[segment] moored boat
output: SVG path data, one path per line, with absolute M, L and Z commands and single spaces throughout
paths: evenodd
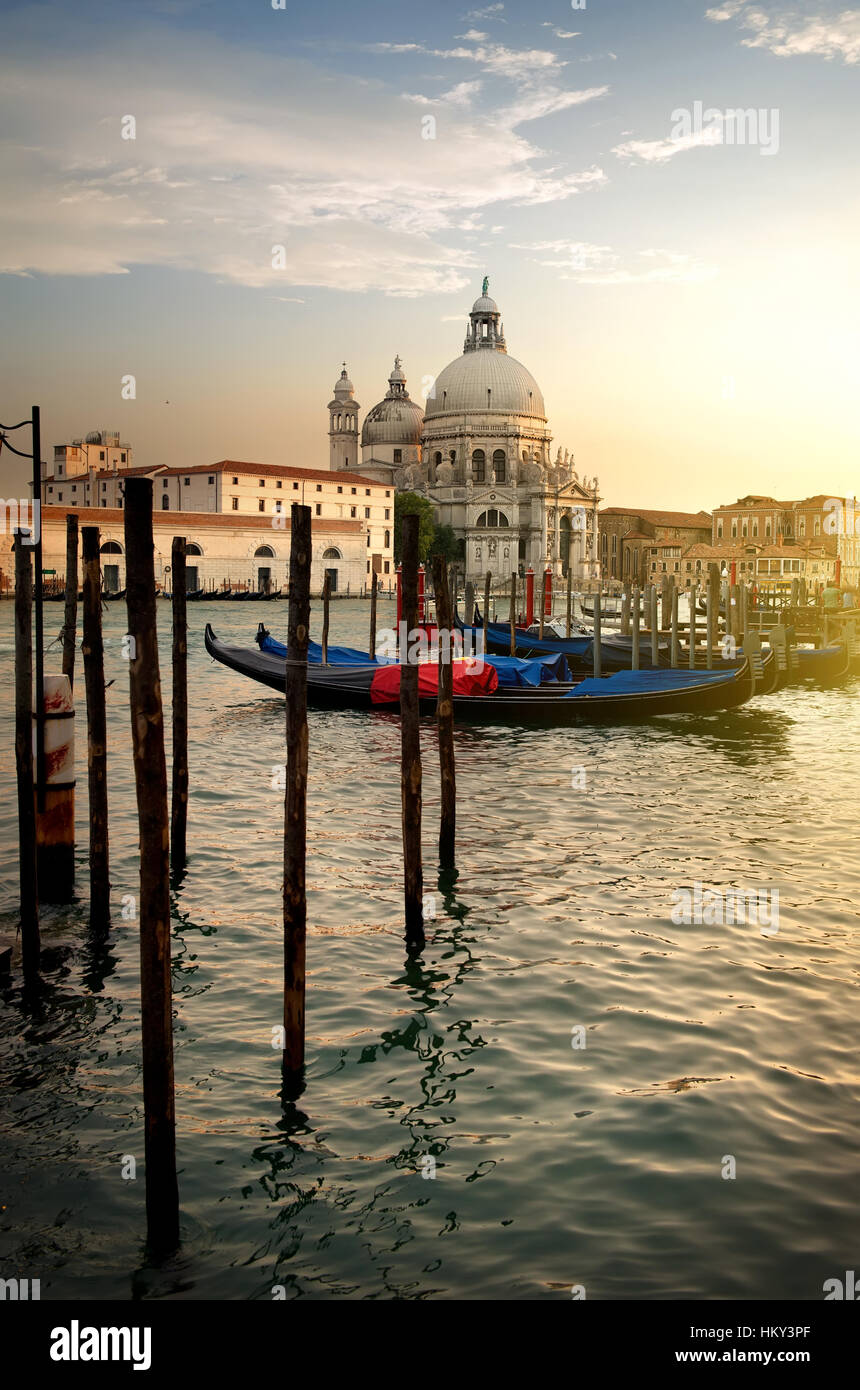
M 622 671 L 597 679 L 586 677 L 528 688 L 500 685 L 495 669 L 478 661 L 455 662 L 454 710 L 458 719 L 488 723 L 505 722 L 546 725 L 639 720 L 663 714 L 705 714 L 739 707 L 752 697 L 755 681 L 747 660 L 727 671 L 696 672 L 668 669 Z M 308 704 L 323 708 L 398 710 L 400 665 L 370 662 L 360 665 L 307 665 Z M 223 644 L 207 623 L 205 637 L 206 650 L 217 661 L 244 676 L 277 691 L 285 691 L 285 661 L 282 655 Z M 430 661 L 419 668 L 419 705 L 425 713 L 435 712 L 437 665 Z

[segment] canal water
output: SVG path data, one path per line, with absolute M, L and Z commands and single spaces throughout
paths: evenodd
M 190 604 L 191 784 L 188 871 L 173 896 L 176 1097 L 183 1250 L 164 1268 L 145 1259 L 137 924 L 122 915 L 139 890 L 123 603 L 105 612 L 114 925 L 106 943 L 92 941 L 87 925 L 85 722 L 78 719 L 78 903 L 43 910 L 44 988 L 36 1000 L 23 997 L 18 971 L 0 987 L 0 1275 L 40 1278 L 43 1298 L 270 1299 L 279 1286 L 288 1298 L 570 1299 L 576 1287 L 590 1299 L 822 1299 L 822 1282 L 858 1266 L 860 1222 L 856 1192 L 860 1127 L 857 1045 L 860 876 L 857 852 L 858 682 L 831 691 L 790 689 L 723 716 L 668 717 L 630 728 L 457 729 L 458 880 L 440 886 L 435 858 L 439 778 L 434 723 L 423 727 L 425 888 L 436 899 L 425 951 L 411 960 L 403 943 L 398 717 L 350 712 L 310 712 L 308 1066 L 305 1093 L 285 1109 L 272 1031 L 281 1021 L 282 700 L 209 660 L 202 641 L 207 618 L 227 641 L 251 644 L 258 619 L 284 637 L 285 604 Z M 17 876 L 13 741 L 12 604 L 0 604 L 2 681 L 0 935 L 16 930 Z M 779 892 L 778 931 L 748 922 L 677 921 L 680 888 Z M 333 605 L 332 641 L 365 644 L 369 604 L 351 599 Z M 165 701 L 170 701 L 170 609 L 159 606 Z M 62 624 L 62 606 L 46 605 L 46 637 Z

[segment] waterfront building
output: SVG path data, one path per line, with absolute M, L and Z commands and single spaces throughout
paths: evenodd
M 364 547 L 364 583 L 375 572 L 383 583 L 393 572 L 394 484 L 341 469 L 336 475 L 329 470 L 226 460 L 183 468 L 114 466 L 102 469 L 91 466 L 74 473 L 58 472 L 55 458 L 54 472 L 42 478 L 42 505 L 73 510 L 96 508 L 102 511 L 122 509 L 126 479 L 131 476 L 152 477 L 154 510 L 161 513 L 224 516 L 237 522 L 235 561 L 241 566 L 246 559 L 241 518 L 251 516 L 268 519 L 263 523 L 271 526 L 274 518 L 285 516 L 286 520 L 274 524 L 287 527 L 291 503 L 297 501 L 311 507 L 313 519 L 325 521 L 346 520 L 358 522 Z M 335 562 L 331 565 L 333 592 L 342 590 L 352 567 Z
M 683 574 L 681 559 L 690 546 L 711 541 L 711 514 L 704 511 L 694 513 L 647 510 L 618 507 L 601 509 L 599 518 L 601 571 L 604 581 L 643 582 L 668 572 L 677 583 Z
M 233 515 L 158 509 L 153 514 L 156 583 L 169 592 L 172 539 L 177 535 L 185 535 L 187 551 L 187 589 L 241 587 L 256 591 L 278 591 L 286 588 L 289 576 L 290 532 L 288 515 L 282 528 L 279 515 Z M 98 526 L 100 530 L 101 563 L 105 590 L 113 593 L 126 587 L 124 513 L 121 508 L 95 508 L 47 505 L 41 509 L 43 569 L 58 582 L 66 575 L 66 517 L 71 510 L 78 516 L 79 526 Z M 312 516 L 311 592 L 321 592 L 326 572 L 330 572 L 335 590 L 341 593 L 359 593 L 366 581 L 366 540 L 360 519 Z
M 834 500 L 832 494 L 820 494 L 798 501 L 780 501 L 768 495 L 749 494 L 732 504 L 714 508 L 712 540 L 757 540 L 764 544 L 777 541 L 780 536 L 788 543 L 811 541 L 830 532 L 832 507 L 828 508 L 827 503 Z

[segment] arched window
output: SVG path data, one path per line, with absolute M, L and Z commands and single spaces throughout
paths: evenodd
M 115 541 L 108 541 L 100 546 L 100 553 L 104 555 L 115 555 L 123 553 L 121 545 Z
M 391 535 L 390 530 L 385 530 L 384 535 L 384 548 L 386 549 L 390 548 L 391 540 Z
M 435 466 L 438 468 L 442 463 L 442 453 L 437 451 L 435 455 Z
M 255 550 L 255 558 L 274 558 L 275 552 L 269 545 L 262 545 Z
M 505 528 L 509 528 L 509 521 L 506 514 L 496 509 L 491 509 L 480 514 L 476 523 L 476 527 L 488 529 Z
M 493 469 L 497 483 L 505 483 L 506 479 L 506 455 L 504 450 L 499 449 L 494 452 L 492 458 Z
M 483 483 L 485 480 L 485 452 L 479 448 L 473 451 L 472 460 L 472 473 L 474 482 Z
M 202 556 L 203 552 L 199 544 L 193 542 L 186 544 L 186 556 Z
M 166 493 L 162 495 L 162 501 L 161 505 L 163 510 L 169 510 L 169 498 Z
M 324 559 L 342 559 L 342 554 L 338 548 L 334 547 L 329 547 L 324 551 L 323 556 Z

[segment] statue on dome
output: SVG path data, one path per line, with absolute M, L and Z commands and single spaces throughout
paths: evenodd
M 482 290 L 482 296 L 486 297 L 488 293 L 489 280 L 486 274 L 483 279 Z

